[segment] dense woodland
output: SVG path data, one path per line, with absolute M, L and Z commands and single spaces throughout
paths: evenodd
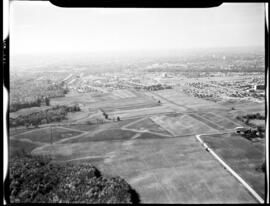
M 69 91 L 64 83 L 65 82 L 59 82 L 55 83 L 50 80 L 37 80 L 33 78 L 26 78 L 24 79 L 12 79 L 10 86 L 10 112 L 15 112 L 20 109 L 33 107 L 40 106 L 44 105 L 49 106 L 49 98 L 58 97 L 63 97 Z
M 99 171 L 93 166 L 89 164 L 83 163 L 79 165 L 66 164 L 60 165 L 55 163 L 51 163 L 49 158 L 45 157 L 40 157 L 28 155 L 26 155 L 19 157 L 11 158 L 9 168 L 10 174 L 9 178 L 10 184 L 9 193 L 10 191 L 10 202 L 13 203 L 80 203 L 88 204 L 95 203 L 139 203 L 139 198 L 137 194 L 125 180 L 119 177 L 107 178 L 101 175 Z
M 50 99 L 46 97 L 44 98 L 38 98 L 34 100 L 30 101 L 15 102 L 10 104 L 10 112 L 15 112 L 19 110 L 20 109 L 28 108 L 33 107 L 39 107 L 43 105 L 48 106 L 50 105 Z
M 80 111 L 80 107 L 78 105 L 70 106 L 63 105 L 61 106 L 58 105 L 53 107 L 43 110 L 25 115 L 21 115 L 16 118 L 10 118 L 10 127 L 24 126 L 28 127 L 31 125 L 38 127 L 38 125 L 43 124 L 62 121 L 66 118 L 68 112 L 75 112 Z

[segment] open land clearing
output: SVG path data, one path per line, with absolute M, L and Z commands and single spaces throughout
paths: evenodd
M 265 194 L 265 177 L 264 173 L 259 170 L 261 166 L 265 160 L 265 141 L 253 142 L 235 134 L 220 134 L 218 135 L 207 135 L 201 136 L 201 139 L 211 148 L 234 170 L 250 185 L 251 185 L 258 194 L 263 198 Z
M 74 136 L 81 134 L 81 132 L 80 131 L 76 131 L 65 128 L 59 127 L 55 127 L 49 128 L 51 127 L 45 127 L 47 128 L 42 128 L 34 130 L 28 131 L 30 132 L 25 132 L 21 134 L 16 135 L 15 138 L 13 135 L 13 138 L 17 139 L 25 139 L 29 140 L 33 142 L 41 142 L 48 143 L 52 141 L 54 142 L 62 139 Z M 52 140 L 51 138 L 52 136 Z
M 155 98 L 159 98 L 163 103 L 168 104 L 169 104 L 180 107 L 180 108 L 184 108 L 189 111 L 202 111 L 210 109 L 215 109 L 221 111 L 226 111 L 228 108 L 222 105 L 202 99 L 192 97 L 187 95 L 182 92 L 180 88 L 175 88 L 177 89 L 164 90 L 152 92 L 152 94 Z
M 120 116 L 121 121 L 111 121 L 101 124 L 73 124 L 74 120 L 60 126 L 55 126 L 53 132 L 54 142 L 50 145 L 50 126 L 29 131 L 25 131 L 10 137 L 19 141 L 26 139 L 43 143 L 34 149 L 29 144 L 29 150 L 33 149 L 31 154 L 38 155 L 51 155 L 54 162 L 70 162 L 74 164 L 82 162 L 89 162 L 93 164 L 103 173 L 109 176 L 122 176 L 139 193 L 142 203 L 257 203 L 256 199 L 226 170 L 207 152 L 195 138 L 195 134 L 230 134 L 236 126 L 240 126 L 243 124 L 226 113 L 231 110 L 231 108 L 208 101 L 186 96 L 178 90 L 171 89 L 166 91 L 152 92 L 138 92 L 116 91 L 112 98 L 102 100 L 102 95 L 88 101 L 89 94 L 79 94 L 80 98 L 70 98 L 90 109 L 83 112 L 96 112 L 101 108 L 109 114 L 109 118 Z M 71 101 L 62 97 L 51 101 L 56 104 L 62 101 Z M 234 144 L 235 156 L 241 149 L 242 145 Z M 249 161 L 239 160 L 243 168 L 249 167 Z M 88 116 L 82 114 L 72 120 L 81 119 L 86 120 Z M 238 141 L 242 141 L 241 137 L 235 137 Z M 11 142 L 11 153 L 14 150 Z M 235 159 L 244 157 L 239 155 Z M 224 145 L 224 151 L 228 146 Z
M 142 94 L 144 93 L 132 92 L 130 91 L 127 96 L 127 90 L 123 90 L 122 94 L 120 89 L 116 91 L 118 92 L 113 92 L 101 94 L 97 96 L 89 94 L 90 93 L 75 94 L 65 97 L 53 98 L 51 102 L 52 105 L 78 104 L 83 105 L 83 107 L 87 108 L 91 110 L 96 110 L 100 108 L 101 108 L 107 112 L 111 111 L 120 110 L 126 110 L 136 108 L 134 109 L 143 108 L 150 108 L 155 106 L 159 106 L 159 104 L 151 98 L 146 95 Z
M 252 203 L 256 202 L 240 183 L 218 164 L 211 155 L 205 151 L 195 139 L 191 136 L 175 138 L 163 137 L 164 138 L 140 139 L 140 135 L 131 134 L 129 139 L 118 141 L 105 140 L 101 141 L 93 141 L 89 138 L 88 142 L 80 142 L 69 144 L 68 143 L 49 145 L 42 148 L 38 148 L 33 151 L 34 154 L 51 154 L 55 155 L 55 161 L 66 161 L 70 162 L 85 161 L 93 163 L 104 173 L 108 175 L 119 175 L 125 178 L 138 192 L 143 202 L 148 203 L 158 202 L 169 203 L 217 203 L 221 202 L 232 203 L 247 202 Z M 109 129 L 108 133 L 112 133 Z

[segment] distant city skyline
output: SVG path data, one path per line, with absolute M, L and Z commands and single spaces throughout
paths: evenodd
M 160 9 L 110 8 L 60 8 L 53 5 L 49 2 L 42 2 L 16 1 L 11 3 L 10 18 L 10 41 L 11 55 L 22 55 L 60 53 L 107 52 L 112 52 L 164 50 L 199 49 L 226 47 L 264 47 L 264 3 L 225 3 L 220 6 L 215 8 L 199 9 Z

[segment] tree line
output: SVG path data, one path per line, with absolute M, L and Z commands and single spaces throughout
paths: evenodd
M 41 124 L 46 124 L 54 122 L 59 122 L 65 119 L 66 119 L 67 113 L 70 112 L 76 112 L 81 110 L 79 106 L 77 105 L 72 106 L 60 105 L 62 106 L 58 105 L 51 108 L 26 115 L 21 115 L 16 118 L 10 118 L 10 127 L 25 126 L 28 128 L 30 125 L 37 127 Z
M 40 97 L 42 98 L 38 98 L 32 101 L 20 102 L 11 103 L 10 106 L 10 112 L 15 112 L 21 109 L 26 108 L 34 107 L 38 107 L 42 106 L 43 103 L 44 105 L 49 106 L 50 104 L 50 99 L 47 97 Z
M 33 80 L 25 81 L 27 80 L 16 82 L 16 85 L 13 81 L 11 88 L 10 97 L 11 101 L 10 106 L 10 110 L 11 112 L 15 112 L 19 110 L 20 109 L 32 107 L 37 107 L 45 105 L 48 106 L 50 105 L 50 98 L 57 97 L 64 97 L 68 92 L 69 91 L 67 87 L 64 82 L 52 83 L 52 81 L 50 80 L 44 81 L 40 81 L 36 82 L 33 78 Z
M 257 113 L 255 114 L 249 114 L 241 116 L 237 116 L 237 119 L 241 121 L 250 126 L 255 126 L 254 124 L 250 123 L 250 120 L 258 119 L 259 120 L 265 120 L 265 116 L 260 114 L 261 113 Z

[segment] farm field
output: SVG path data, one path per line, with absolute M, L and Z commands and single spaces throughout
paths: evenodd
M 51 99 L 51 105 L 60 105 L 79 104 L 83 107 L 88 108 L 91 110 L 97 110 L 101 108 L 106 111 L 112 111 L 120 109 L 125 110 L 136 108 L 145 108 L 159 106 L 158 102 L 151 98 L 150 98 L 142 93 L 126 90 L 115 90 L 108 93 L 104 93 L 97 96 L 91 93 L 82 93 L 70 95 L 63 97 L 55 98 Z
M 126 110 L 131 109 L 143 108 L 148 107 L 152 107 L 159 106 L 159 104 L 153 100 L 149 98 L 150 99 L 144 98 L 127 98 L 129 99 L 124 99 L 120 101 L 118 100 L 106 101 L 101 102 L 89 103 L 87 106 L 91 109 L 97 109 L 101 108 L 105 110 L 106 112 L 118 110 L 122 109 Z
M 24 139 L 29 140 L 32 142 L 39 142 L 46 143 L 50 143 L 51 141 L 50 137 L 52 132 L 52 140 L 53 142 L 58 141 L 62 139 L 74 136 L 81 134 L 81 132 L 77 131 L 73 131 L 65 128 L 57 127 L 52 127 L 52 129 L 49 127 L 45 128 L 42 128 L 34 130 L 27 132 L 22 133 L 12 137 L 14 139 L 20 140 Z
M 81 112 L 72 113 L 68 113 L 67 116 L 68 121 L 66 122 L 75 122 L 85 119 L 90 115 L 92 114 L 84 111 L 79 111 Z
M 19 145 L 17 140 L 25 140 L 29 142 L 21 141 L 23 146 L 34 155 L 49 155 L 53 158 L 53 162 L 60 163 L 69 162 L 73 164 L 84 162 L 91 163 L 108 176 L 122 176 L 138 192 L 143 203 L 253 203 L 257 202 L 249 192 L 205 150 L 195 138 L 195 134 L 214 134 L 233 129 L 239 123 L 235 120 L 230 121 L 230 117 L 226 116 L 227 107 L 192 97 L 188 97 L 175 90 L 171 91 L 172 95 L 166 93 L 156 92 L 160 95 L 164 95 L 168 100 L 152 96 L 145 97 L 143 93 L 126 90 L 115 90 L 108 94 L 102 94 L 92 98 L 86 94 L 79 94 L 77 99 L 73 97 L 72 99 L 84 105 L 83 111 L 70 116 L 68 120 L 61 126 L 55 126 L 52 131 L 54 144 L 50 144 L 51 127 L 28 130 L 23 130 L 12 136 L 13 144 L 12 150 L 17 151 Z M 110 119 L 98 124 L 95 118 L 104 118 L 100 109 L 104 109 Z M 64 97 L 62 101 L 70 101 L 72 96 Z M 118 115 L 122 121 L 113 121 L 112 119 Z M 51 100 L 56 104 L 59 99 L 55 98 Z M 261 145 L 255 145 L 256 150 Z M 92 123 L 86 124 L 90 119 Z M 218 116 L 214 111 L 219 111 Z
M 92 125 L 86 124 L 70 124 L 63 126 L 66 128 L 77 130 L 86 131 L 92 131 L 90 132 L 97 130 L 97 129 L 101 130 L 112 129 L 118 129 L 125 125 L 133 122 L 140 119 L 141 118 L 136 118 L 132 119 L 129 119 L 125 120 L 117 121 L 101 124 L 90 124 Z
M 28 154 L 32 152 L 31 151 L 35 148 L 39 146 L 40 145 L 38 145 L 34 143 L 22 141 L 16 140 L 11 139 L 9 143 L 10 145 L 9 149 L 10 151 L 10 157 L 14 157 L 15 155 L 20 154 L 24 152 Z
M 161 134 L 166 136 L 167 135 L 171 136 L 170 133 L 160 126 L 154 123 L 152 119 L 150 118 L 144 118 L 142 119 L 138 119 L 140 120 L 131 123 L 125 126 L 126 129 L 128 129 L 140 131 L 145 132 L 149 131 L 153 133 L 156 133 Z
M 204 118 L 209 120 L 217 125 L 218 125 L 224 129 L 234 129 L 235 127 L 242 126 L 242 123 L 238 121 L 234 120 L 228 118 L 222 114 L 214 114 L 209 112 L 207 113 L 198 113 L 197 115 Z
M 264 199 L 265 185 L 265 176 L 263 172 L 257 169 L 264 163 L 265 157 L 265 142 L 263 141 L 254 143 L 242 137 L 235 134 L 224 134 L 222 135 L 207 135 L 201 136 L 201 139 L 211 148 L 216 152 L 219 157 L 220 157 L 234 170 L 249 184 L 250 184 L 255 191 Z
M 97 133 L 93 133 L 95 134 L 89 133 L 88 135 L 84 135 L 78 139 L 73 139 L 65 141 L 65 143 L 75 143 L 79 141 L 79 142 L 83 142 L 100 141 L 104 141 L 108 140 L 112 141 L 117 140 L 123 140 L 128 139 L 137 133 L 133 133 L 135 132 L 125 130 L 117 129 L 110 129 L 106 130 L 100 131 Z
M 197 120 L 189 115 L 185 114 L 180 114 L 174 117 L 165 115 L 158 115 L 151 117 L 152 120 L 161 127 L 165 128 L 168 131 L 174 136 L 182 136 L 194 134 L 212 132 L 216 132 L 218 131 L 214 128 L 216 127 L 211 127 L 206 124 L 202 122 Z
M 122 120 L 123 119 L 127 119 L 131 118 L 144 117 L 147 115 L 152 115 L 162 113 L 172 113 L 175 111 L 171 108 L 166 106 L 158 106 L 160 107 L 143 108 L 139 108 L 127 110 L 123 110 L 112 112 L 108 112 L 108 115 L 112 117 L 120 116 Z
M 20 127 L 12 128 L 9 128 L 9 135 L 12 136 L 23 133 L 24 132 L 26 132 L 37 129 L 35 128 L 27 128 L 24 126 Z
M 54 154 L 54 161 L 63 162 L 63 161 L 75 163 L 81 161 L 93 163 L 100 169 L 100 171 L 108 176 L 120 176 L 126 179 L 138 192 L 143 203 L 243 203 L 256 203 L 256 201 L 245 189 L 239 182 L 220 166 L 218 162 L 207 152 L 200 145 L 193 136 L 173 138 L 168 137 L 160 138 L 161 137 L 147 139 L 147 133 L 141 133 L 146 136 L 140 140 L 140 134 L 133 136 L 128 139 L 117 141 L 105 140 L 107 141 L 97 141 L 81 142 L 77 139 L 78 143 L 48 145 L 35 149 L 32 154 Z M 112 132 L 108 130 L 109 135 Z M 152 138 L 155 135 L 151 134 Z
M 246 112 L 248 111 L 250 113 L 265 112 L 265 103 L 241 103 L 229 104 L 229 103 L 225 105 L 229 107 L 234 107 L 235 109 L 245 113 Z
M 206 110 L 206 111 L 210 109 L 211 110 L 216 109 L 214 110 L 224 111 L 228 110 L 228 108 L 222 105 L 216 103 L 201 99 L 190 96 L 188 96 L 181 91 L 181 90 L 177 88 L 175 89 L 166 90 L 156 91 L 152 93 L 155 95 L 157 95 L 157 97 L 162 97 L 171 102 L 173 102 L 177 105 L 186 109 L 186 110 L 193 111 L 202 111 Z

